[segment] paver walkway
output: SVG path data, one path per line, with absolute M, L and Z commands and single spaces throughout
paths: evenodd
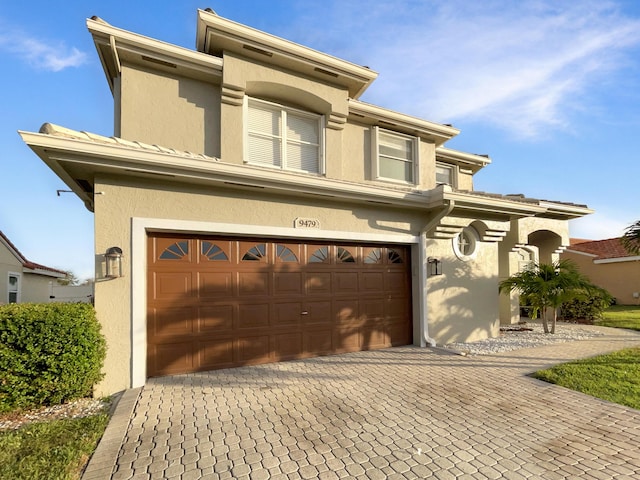
M 112 479 L 224 479 L 331 479 L 344 478 L 373 479 L 416 478 L 463 479 L 558 479 L 562 478 L 615 479 L 640 478 L 640 412 L 526 377 L 527 373 L 574 358 L 587 357 L 640 344 L 640 335 L 629 331 L 598 328 L 607 335 L 591 339 L 486 356 L 463 357 L 436 350 L 405 347 L 196 374 L 151 379 L 141 391 L 113 469 Z M 84 479 L 97 478 L 95 470 L 87 469 Z

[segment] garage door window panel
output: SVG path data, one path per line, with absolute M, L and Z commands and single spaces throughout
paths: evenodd
M 356 263 L 356 255 L 354 249 L 350 248 L 342 247 L 337 247 L 336 258 L 337 263 Z
M 401 264 L 405 263 L 404 253 L 400 251 L 395 249 L 389 248 L 387 254 L 388 262 L 392 264 Z
M 276 244 L 276 263 L 299 263 L 299 251 L 300 247 L 293 245 L 290 246 L 281 244 Z
M 159 257 L 160 260 L 190 260 L 189 253 L 189 241 L 181 241 L 175 242 L 165 248 L 162 252 Z
M 320 263 L 329 264 L 331 261 L 330 254 L 330 250 L 329 246 L 314 247 L 310 245 L 309 247 L 312 252 L 309 256 L 308 263 Z
M 242 261 L 261 262 L 267 262 L 267 247 L 265 243 L 260 244 L 256 244 L 252 246 L 247 249 L 242 257 Z
M 229 261 L 229 257 L 228 253 L 229 249 L 228 243 L 227 241 L 226 249 L 218 244 L 207 241 L 201 241 L 201 254 L 205 257 L 210 261 Z

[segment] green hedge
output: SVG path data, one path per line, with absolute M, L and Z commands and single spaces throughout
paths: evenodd
M 20 409 L 59 404 L 69 400 L 85 397 L 92 393 L 92 388 L 102 377 L 101 371 L 106 351 L 106 344 L 92 305 L 83 303 L 52 303 L 48 304 L 12 304 L 0 306 L 0 413 Z
M 591 322 L 595 319 L 602 318 L 604 310 L 614 303 L 613 297 L 606 290 L 599 287 L 593 287 L 586 293 L 575 298 L 571 302 L 566 302 L 561 306 L 560 313 L 560 317 L 565 320 L 578 320 Z

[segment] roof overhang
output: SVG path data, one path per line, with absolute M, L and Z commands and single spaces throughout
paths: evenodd
M 405 133 L 431 139 L 438 147 L 460 133 L 461 131 L 449 125 L 440 124 L 390 110 L 374 105 L 357 100 L 349 99 L 349 116 L 356 117 L 358 121 L 373 125 L 377 125 L 383 128 L 388 127 Z
M 424 209 L 430 197 L 430 192 L 377 185 L 367 185 L 246 165 L 224 163 L 213 157 L 180 153 L 161 147 L 136 143 L 80 132 L 73 138 L 69 130 L 46 124 L 41 131 L 56 133 L 38 133 L 19 131 L 20 136 L 30 147 L 62 180 L 85 204 L 89 210 L 93 211 L 94 197 L 94 181 L 97 174 L 109 174 L 220 187 L 224 188 L 259 189 L 266 192 L 300 196 L 320 197 L 329 201 L 345 201 L 393 207 Z
M 316 79 L 346 88 L 352 98 L 358 98 L 377 77 L 378 73 L 366 67 L 357 65 L 321 52 L 232 21 L 219 16 L 211 11 L 198 10 L 197 32 L 196 43 L 198 51 L 211 55 L 220 56 L 223 51 L 228 51 L 294 71 Z
M 457 165 L 461 168 L 470 170 L 472 174 L 475 173 L 487 165 L 491 163 L 491 159 L 488 156 L 472 154 L 451 149 L 440 146 L 436 148 L 436 161 L 443 161 Z
M 327 201 L 371 204 L 428 211 L 448 205 L 455 205 L 456 214 L 505 220 L 516 218 L 535 216 L 566 219 L 591 213 L 589 208 L 510 196 L 493 195 L 456 191 L 445 185 L 428 190 L 351 182 L 254 166 L 225 163 L 216 158 L 179 151 L 163 147 L 66 129 L 46 123 L 39 133 L 19 131 L 20 136 L 32 149 L 65 183 L 85 204 L 93 212 L 94 195 L 95 175 L 106 174 L 187 183 L 230 189 L 259 189 L 270 193 L 285 194 L 290 196 L 322 198 Z
M 112 92 L 114 87 L 114 80 L 120 75 L 122 62 L 140 65 L 159 70 L 211 82 L 218 82 L 222 75 L 223 62 L 221 58 L 216 57 L 154 39 L 114 27 L 98 17 L 87 18 L 87 27 L 91 34 Z
M 597 259 L 592 262 L 595 264 L 608 264 L 615 263 L 632 262 L 636 262 L 640 261 L 640 256 L 631 256 L 627 257 L 607 258 L 600 259 Z
M 29 273 L 34 274 L 56 278 L 65 278 L 67 274 L 64 272 L 59 271 L 55 271 L 52 269 L 35 267 L 31 268 L 26 266 L 23 269 L 23 273 Z

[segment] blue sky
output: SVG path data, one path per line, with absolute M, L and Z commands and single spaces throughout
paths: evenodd
M 0 204 L 0 228 L 29 260 L 73 272 L 80 278 L 93 277 L 93 216 L 73 194 L 55 194 L 66 187 L 21 140 L 16 130 L 37 131 L 44 122 L 106 135 L 113 134 L 113 101 L 84 19 L 96 15 L 117 27 L 190 48 L 195 46 L 196 9 L 210 7 L 224 17 L 379 71 L 379 77 L 360 99 L 436 122 L 451 123 L 462 132 L 446 146 L 468 152 L 490 155 L 493 163 L 475 176 L 475 190 L 506 194 L 519 193 L 538 198 L 586 204 L 597 213 L 570 223 L 572 237 L 603 239 L 621 235 L 625 228 L 640 217 L 640 157 L 640 3 L 635 0 L 524 0 L 516 2 L 509 0 L 407 0 L 403 1 L 325 0 L 321 2 L 286 0 L 258 1 L 147 1 L 35 0 L 28 2 L 2 2 L 0 9 L 0 146 L 0 190 L 5 198 Z

